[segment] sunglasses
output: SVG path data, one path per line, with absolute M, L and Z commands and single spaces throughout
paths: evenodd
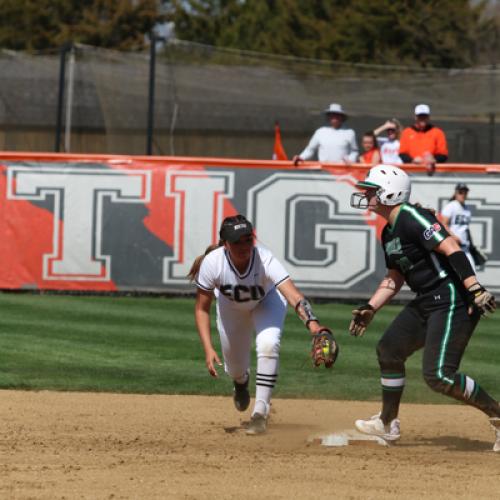
M 387 129 L 387 132 L 390 133 L 395 133 L 396 131 L 396 129 L 394 128 L 391 128 Z

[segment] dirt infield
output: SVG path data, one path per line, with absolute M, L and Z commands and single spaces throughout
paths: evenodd
M 368 416 L 379 409 L 375 403 L 275 399 L 268 435 L 255 437 L 245 436 L 240 424 L 249 418 L 249 413 L 239 414 L 233 409 L 231 398 L 0 391 L 0 498 L 98 498 L 106 499 L 129 498 L 215 499 L 348 498 L 378 499 L 403 498 L 500 498 L 500 455 L 492 452 L 493 433 L 484 417 L 476 410 L 459 406 L 402 405 L 402 441 L 389 448 L 373 445 L 328 448 L 307 442 L 307 437 L 314 434 L 352 428 L 353 418 Z

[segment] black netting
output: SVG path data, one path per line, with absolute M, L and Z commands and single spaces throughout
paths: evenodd
M 395 116 L 406 125 L 411 123 L 415 104 L 424 103 L 431 105 L 433 121 L 446 130 L 449 141 L 451 162 L 500 162 L 500 152 L 494 146 L 498 132 L 494 122 L 500 114 L 499 71 L 490 69 L 444 70 L 345 64 L 218 49 L 175 40 L 159 48 L 157 53 L 156 92 L 154 119 L 154 150 L 155 154 L 271 158 L 274 120 L 280 121 L 285 148 L 290 156 L 300 151 L 316 127 L 323 123 L 322 110 L 331 102 L 340 102 L 350 115 L 349 122 L 359 135 Z M 149 53 L 128 53 L 78 46 L 74 50 L 73 79 L 67 63 L 65 105 L 72 87 L 71 114 L 64 110 L 63 121 L 71 120 L 71 139 L 61 141 L 74 152 L 145 154 L 146 145 L 149 74 Z M 60 58 L 58 53 L 31 55 L 3 50 L 0 54 L 2 81 L 0 88 L 0 123 L 4 150 L 53 150 L 55 132 Z

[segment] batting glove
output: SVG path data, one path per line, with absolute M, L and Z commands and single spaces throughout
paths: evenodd
M 495 297 L 481 285 L 479 283 L 475 283 L 468 288 L 468 292 L 471 304 L 478 309 L 481 315 L 485 316 L 489 313 L 493 313 L 496 309 L 496 304 Z
M 349 327 L 349 331 L 351 335 L 356 336 L 363 336 L 365 332 L 367 327 L 372 320 L 374 316 L 376 311 L 369 303 L 363 305 L 352 311 L 353 317 L 350 323 Z

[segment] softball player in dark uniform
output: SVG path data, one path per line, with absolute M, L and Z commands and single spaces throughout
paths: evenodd
M 400 436 L 398 413 L 405 382 L 405 360 L 417 350 L 423 348 L 423 375 L 426 382 L 432 389 L 478 408 L 488 416 L 496 432 L 494 451 L 500 451 L 500 405 L 472 378 L 458 371 L 464 351 L 481 315 L 494 312 L 496 306 L 494 297 L 479 284 L 467 257 L 456 242 L 439 222 L 431 211 L 408 203 L 411 188 L 409 176 L 401 169 L 387 165 L 379 165 L 370 169 L 365 180 L 356 185 L 364 191 L 352 194 L 351 207 L 373 210 L 388 221 L 382 233 L 382 241 L 388 273 L 368 302 L 353 311 L 353 318 L 350 324 L 350 333 L 356 336 L 362 335 L 378 310 L 398 293 L 405 281 L 416 296 L 393 321 L 378 343 L 377 352 L 381 372 L 382 394 L 382 412 L 368 420 L 356 420 L 355 425 L 361 432 L 380 436 L 387 440 L 397 440 Z

